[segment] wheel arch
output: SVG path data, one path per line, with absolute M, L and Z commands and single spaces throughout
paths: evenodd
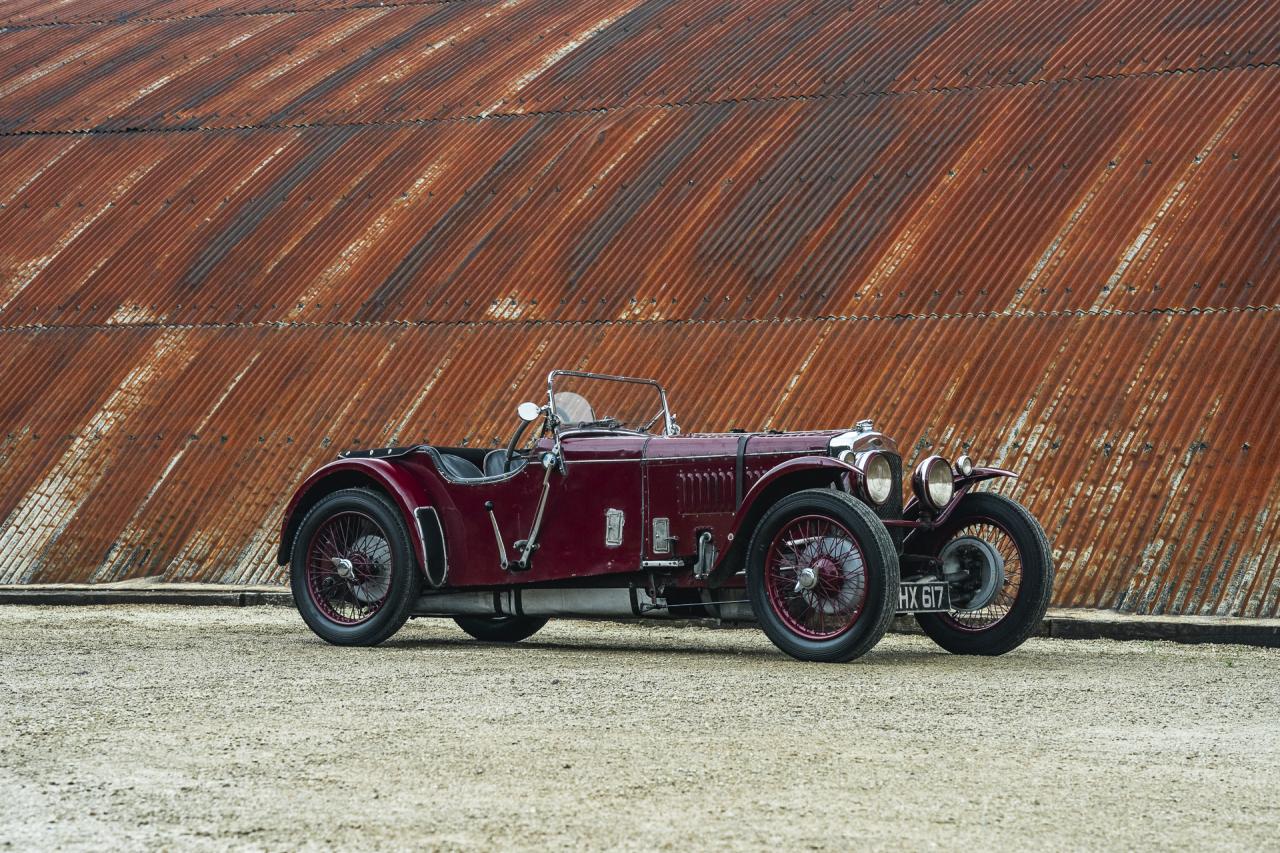
M 1020 475 L 1016 472 L 1000 468 L 988 467 L 976 467 L 967 475 L 955 474 L 954 479 L 954 493 L 947 505 L 937 516 L 934 523 L 944 523 L 956 509 L 966 495 L 972 493 L 978 484 L 985 481 L 1004 478 L 1017 480 Z M 904 506 L 903 519 L 910 521 L 920 520 L 925 514 L 925 509 L 918 497 L 913 494 Z M 908 546 L 919 530 L 910 530 L 903 545 Z
M 420 481 L 393 462 L 379 459 L 354 458 L 338 460 L 314 472 L 295 492 L 282 518 L 277 563 L 282 566 L 290 563 L 295 536 L 299 526 L 309 510 L 327 496 L 343 489 L 362 488 L 380 494 L 398 508 L 408 532 L 417 569 L 430 581 L 426 568 L 432 555 L 445 553 L 443 522 L 437 514 L 438 524 L 422 524 L 415 515 L 416 510 L 430 507 L 434 510 L 437 502 Z
M 785 461 L 773 467 L 751 485 L 736 512 L 730 528 L 731 544 L 721 556 L 711 576 L 713 582 L 720 582 L 741 570 L 751 535 L 762 517 L 777 501 L 791 493 L 816 488 L 826 488 L 838 483 L 844 475 L 860 476 L 857 469 L 831 457 L 807 456 Z

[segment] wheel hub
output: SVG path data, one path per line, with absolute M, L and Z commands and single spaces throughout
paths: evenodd
M 381 600 L 386 594 L 390 585 L 390 546 L 381 536 L 365 535 L 352 544 L 353 568 L 352 593 L 356 600 L 364 604 L 368 604 Z
M 355 579 L 355 570 L 353 562 L 349 559 L 341 557 L 332 557 L 331 561 L 340 576 L 349 581 Z
M 803 567 L 797 572 L 796 583 L 796 590 L 811 590 L 817 585 L 819 577 L 817 572 L 811 567 Z
M 845 526 L 828 516 L 815 513 L 792 519 L 775 534 L 763 568 L 766 593 L 770 609 L 781 621 L 786 630 L 805 640 L 827 641 L 851 631 L 861 618 L 867 598 L 867 565 L 858 542 Z
M 981 610 L 993 601 L 1005 582 L 1004 559 L 991 543 L 974 536 L 965 536 L 954 539 L 943 548 L 939 556 L 943 566 L 944 577 L 955 587 L 958 582 L 962 590 L 959 595 L 953 594 L 953 605 L 959 610 Z
M 809 606 L 829 615 L 840 611 L 843 606 L 840 600 L 852 578 L 847 578 L 844 563 L 832 557 L 832 553 L 839 553 L 842 546 L 841 540 L 835 537 L 821 537 L 810 541 L 805 548 L 806 565 L 798 570 L 796 592 L 800 593 Z

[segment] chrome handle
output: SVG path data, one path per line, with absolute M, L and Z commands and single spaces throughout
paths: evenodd
M 486 501 L 484 507 L 490 519 L 495 538 L 500 560 L 500 565 L 503 570 L 507 569 L 509 565 L 506 549 L 496 519 L 494 512 L 494 506 L 492 501 Z

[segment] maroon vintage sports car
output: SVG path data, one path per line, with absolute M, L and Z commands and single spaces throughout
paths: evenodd
M 482 641 L 516 642 L 532 635 L 552 616 L 583 618 L 652 617 L 756 620 L 777 647 L 797 659 L 847 662 L 865 653 L 881 639 L 895 613 L 912 613 L 929 636 L 952 653 L 996 655 L 1015 649 L 1037 627 L 1045 612 L 1052 587 L 1050 548 L 1040 524 L 1022 505 L 994 493 L 973 491 L 975 484 L 1014 473 L 929 455 L 910 477 L 914 496 L 903 505 L 902 464 L 895 443 L 864 420 L 849 431 L 681 433 L 659 382 L 557 369 L 548 376 L 546 404 L 520 403 L 518 424 L 507 446 L 490 449 L 423 445 L 348 452 L 313 473 L 296 492 L 284 516 L 278 562 L 290 565 L 293 596 L 304 621 L 323 639 L 339 645 L 374 645 L 390 637 L 412 616 L 452 617 L 465 632 Z

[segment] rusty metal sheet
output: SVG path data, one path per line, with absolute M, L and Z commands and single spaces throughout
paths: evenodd
M 275 522 L 293 482 L 342 448 L 420 440 L 492 445 L 510 430 L 514 403 L 536 394 L 551 366 L 633 372 L 666 378 L 686 428 L 837 427 L 870 415 L 915 452 L 970 453 L 1024 472 L 1011 489 L 1046 521 L 1062 572 L 1056 603 L 1140 612 L 1280 616 L 1279 385 L 1268 376 L 1280 359 L 1280 162 L 1273 156 L 1280 105 L 1280 20 L 1275 3 L 1037 4 L 491 3 L 294 4 L 38 0 L 0 6 L 0 583 L 124 578 L 272 582 Z
M 25 131 L 404 122 L 490 115 L 786 98 L 819 98 L 929 92 L 1268 65 L 1280 60 L 1280 15 L 1267 3 L 1127 3 L 1119 1 L 1048 8 L 1015 0 L 975 4 L 851 4 L 844 0 L 781 3 L 659 2 L 620 0 L 490 2 L 360 4 L 345 8 L 319 4 L 292 11 L 269 7 L 149 8 L 141 16 L 115 15 L 109 22 L 0 32 L 5 65 L 0 68 L 0 131 Z
M 1099 81 L 891 99 L 732 104 L 600 114 L 514 117 L 407 128 L 308 128 L 0 139 L 5 187 L 0 222 L 11 250 L 0 262 L 0 316 L 7 325 L 129 322 L 370 321 L 715 319 L 1267 305 L 1280 301 L 1277 207 L 1280 169 L 1270 144 L 1280 106 L 1280 72 L 1244 69 L 1201 75 Z M 40 276 L 61 283 L 56 301 L 38 284 Z M 1151 128 L 1177 125 L 1178 133 L 1152 134 Z
M 0 333 L 0 343 L 36 368 L 10 395 L 12 418 L 26 429 L 6 436 L 0 453 L 1 581 L 107 580 L 159 575 L 176 580 L 264 582 L 282 577 L 271 564 L 275 519 L 291 481 L 344 447 L 430 439 L 489 446 L 511 429 L 513 402 L 537 394 L 551 365 L 663 374 L 674 357 L 705 370 L 672 372 L 672 395 L 686 428 L 836 427 L 868 415 L 902 440 L 909 455 L 964 452 L 1020 470 L 1024 478 L 1007 490 L 1038 512 L 1057 547 L 1060 604 L 1154 612 L 1274 616 L 1280 613 L 1280 577 L 1274 557 L 1280 522 L 1274 512 L 1280 460 L 1265 413 L 1280 409 L 1280 388 L 1259 378 L 1280 356 L 1280 327 L 1266 311 L 1223 310 L 1202 314 L 1183 313 L 697 323 L 422 325 L 378 324 L 341 331 L 326 326 L 197 328 L 73 329 Z M 895 364 L 897 371 L 867 371 L 868 365 Z
M 336 9 L 361 8 L 371 6 L 370 0 L 282 0 L 278 3 L 261 0 L 74 0 L 7 0 L 0 8 L 0 29 L 50 28 L 70 26 L 112 26 L 126 23 L 198 18 L 214 18 L 309 13 Z M 475 2 L 475 0 L 388 0 L 375 5 L 399 7 L 431 6 L 454 2 Z

